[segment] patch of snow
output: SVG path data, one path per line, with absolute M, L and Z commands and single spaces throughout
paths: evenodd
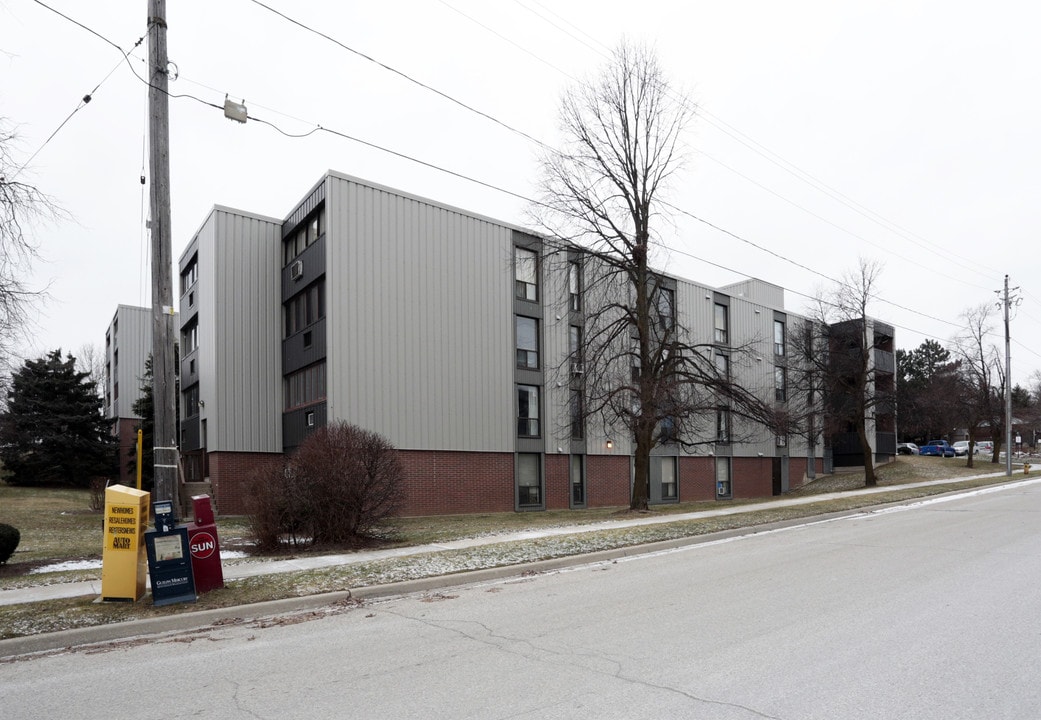
M 102 561 L 97 559 L 91 560 L 81 560 L 65 561 L 35 568 L 28 572 L 32 575 L 66 571 L 89 570 L 96 570 L 102 568 Z M 221 550 L 221 560 L 234 559 L 239 559 L 249 557 L 248 554 L 242 551 L 228 550 Z
M 89 570 L 99 569 L 103 566 L 101 560 L 81 560 L 67 561 L 39 567 L 30 570 L 29 574 L 39 574 L 64 571 Z

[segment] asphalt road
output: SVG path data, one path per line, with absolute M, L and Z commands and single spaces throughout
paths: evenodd
M 736 718 L 1041 718 L 1041 485 L 1029 485 L 771 532 L 571 570 L 260 621 L 17 660 L 0 665 L 0 704 L 5 718 L 110 717 L 211 718 Z

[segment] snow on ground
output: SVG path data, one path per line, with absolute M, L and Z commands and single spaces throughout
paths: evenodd
M 90 559 L 88 560 L 78 560 L 66 561 L 43 566 L 30 570 L 28 574 L 39 574 L 68 571 L 87 570 L 95 570 L 103 568 L 101 559 Z M 221 560 L 236 559 L 248 557 L 247 553 L 240 551 L 227 551 L 221 550 Z

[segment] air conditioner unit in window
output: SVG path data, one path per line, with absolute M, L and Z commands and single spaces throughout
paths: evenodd
M 293 262 L 291 266 L 291 279 L 296 280 L 303 276 L 303 265 L 302 261 L 297 261 Z

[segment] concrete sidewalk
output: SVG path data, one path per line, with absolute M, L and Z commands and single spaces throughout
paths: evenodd
M 272 574 L 364 563 L 384 559 L 422 555 L 500 543 L 520 542 L 540 538 L 589 533 L 598 531 L 742 514 L 767 509 L 806 505 L 843 498 L 891 492 L 896 489 L 922 487 L 998 476 L 1004 473 L 989 473 L 964 478 L 927 481 L 898 486 L 869 488 L 740 505 L 725 506 L 705 511 L 604 521 L 598 523 L 558 527 L 461 539 L 449 542 L 342 554 L 306 556 L 283 560 L 246 561 L 237 563 L 226 561 L 223 567 L 225 581 Z M 0 590 L 0 606 L 101 594 L 101 579 L 93 581 L 71 582 L 4 590 Z M 1010 484 L 1041 482 L 1041 477 L 1027 478 L 1012 476 Z

